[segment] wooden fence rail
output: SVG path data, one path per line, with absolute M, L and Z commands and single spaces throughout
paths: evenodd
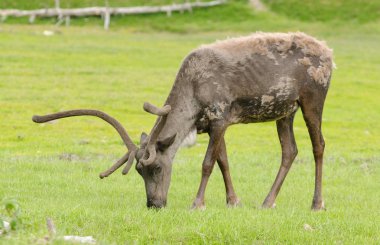
M 112 15 L 128 15 L 141 14 L 158 13 L 163 12 L 170 16 L 172 12 L 182 12 L 187 11 L 191 12 L 193 8 L 202 8 L 215 6 L 223 4 L 227 1 L 225 0 L 216 0 L 208 2 L 189 2 L 181 4 L 176 4 L 161 6 L 151 6 L 129 7 L 93 7 L 81 8 L 63 9 L 58 7 L 54 8 L 39 9 L 33 10 L 2 9 L 0 9 L 0 13 L 1 21 L 5 21 L 9 17 L 29 17 L 29 22 L 33 23 L 36 17 L 57 17 L 61 22 L 64 18 L 67 25 L 70 21 L 70 17 L 97 16 L 103 17 L 105 21 L 105 29 L 109 29 L 110 17 Z

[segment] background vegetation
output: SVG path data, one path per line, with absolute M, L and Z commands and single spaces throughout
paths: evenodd
M 52 19 L 39 20 L 37 25 L 25 25 L 23 19 L 10 19 L 0 26 L 0 200 L 17 200 L 19 227 L 7 235 L 0 237 L 0 244 L 25 244 L 36 243 L 47 234 L 45 219 L 50 216 L 55 222 L 59 236 L 70 234 L 84 236 L 91 235 L 104 244 L 169 242 L 176 243 L 346 243 L 379 244 L 380 160 L 380 121 L 378 93 L 380 89 L 380 29 L 377 3 L 364 1 L 356 5 L 349 1 L 320 2 L 310 5 L 312 1 L 265 1 L 270 7 L 269 12 L 257 13 L 245 1 L 230 1 L 227 5 L 183 14 L 175 14 L 169 18 L 162 14 L 111 18 L 111 31 L 103 32 L 100 18 L 75 19 L 70 27 L 55 27 Z M 296 116 L 295 131 L 299 152 L 277 200 L 277 209 L 263 210 L 259 208 L 273 181 L 279 167 L 280 150 L 274 122 L 232 126 L 227 133 L 227 144 L 233 180 L 237 193 L 242 200 L 243 208 L 226 209 L 223 182 L 219 169 L 215 168 L 206 192 L 207 211 L 194 213 L 188 210 L 195 195 L 200 179 L 201 164 L 207 144 L 207 136 L 200 135 L 196 147 L 180 150 L 175 159 L 168 207 L 158 212 L 145 209 L 145 192 L 142 180 L 134 170 L 126 177 L 117 172 L 106 180 L 99 180 L 96 176 L 124 153 L 124 147 L 113 129 L 100 120 L 89 118 L 68 119 L 38 126 L 30 121 L 32 115 L 74 108 L 96 108 L 106 111 L 120 120 L 137 143 L 141 132 L 150 130 L 155 118 L 141 110 L 144 100 L 159 105 L 165 100 L 182 59 L 194 48 L 201 44 L 232 36 L 244 35 L 256 31 L 303 31 L 326 41 L 333 48 L 338 68 L 334 73 L 324 112 L 323 130 L 327 144 L 325 156 L 324 179 L 324 197 L 328 211 L 315 213 L 310 211 L 314 183 L 314 166 L 310 141 L 301 113 Z M 26 6 L 26 1 L 8 1 L 11 7 Z M 326 3 L 337 12 L 324 11 Z M 42 35 L 47 30 L 54 31 L 54 36 Z M 27 1 L 31 4 L 41 1 Z
M 352 22 L 366 22 L 378 19 L 380 15 L 380 2 L 371 0 L 339 0 L 335 1 L 323 0 L 318 1 L 308 0 L 301 1 L 295 0 L 264 0 L 270 7 L 272 11 L 293 18 L 306 21 L 323 21 L 340 20 Z

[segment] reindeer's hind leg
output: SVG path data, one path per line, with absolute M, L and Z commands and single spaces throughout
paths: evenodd
M 312 204 L 312 210 L 319 210 L 324 209 L 324 203 L 322 197 L 322 174 L 323 156 L 325 145 L 324 139 L 321 131 L 321 127 L 323 106 L 325 98 L 326 93 L 321 93 L 314 95 L 308 94 L 305 96 L 300 98 L 300 104 L 303 114 L 304 119 L 306 123 L 308 129 L 312 144 L 314 157 L 315 161 L 315 185 L 314 196 Z
M 207 183 L 212 171 L 217 158 L 219 155 L 220 147 L 219 147 L 224 135 L 226 129 L 226 125 L 222 122 L 216 122 L 211 125 L 209 133 L 210 137 L 209 143 L 205 157 L 202 166 L 202 176 L 200 185 L 195 199 L 192 206 L 192 209 L 205 209 L 204 200 L 204 196 Z
M 226 191 L 226 197 L 227 205 L 230 207 L 234 207 L 238 205 L 239 205 L 240 201 L 235 192 L 233 186 L 229 170 L 229 166 L 228 161 L 226 147 L 224 137 L 223 137 L 220 143 L 219 150 L 219 154 L 217 158 L 217 162 L 222 173 L 225 185 Z
M 297 154 L 297 148 L 294 136 L 293 129 L 293 123 L 295 112 L 293 114 L 287 117 L 277 120 L 276 122 L 279 139 L 281 144 L 282 152 L 282 158 L 281 165 L 275 180 L 269 193 L 264 201 L 265 202 L 261 205 L 265 208 L 271 208 L 275 206 L 275 200 L 279 191 L 288 172 Z

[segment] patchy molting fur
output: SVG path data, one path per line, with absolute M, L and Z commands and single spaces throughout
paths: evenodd
M 311 66 L 312 64 L 309 58 L 305 56 L 306 57 L 301 58 L 303 59 L 298 59 L 298 62 L 303 65 L 306 66 Z
M 274 61 L 275 65 L 279 65 L 275 54 L 279 54 L 279 57 L 285 58 L 289 55 L 292 55 L 295 49 L 300 49 L 304 56 L 304 57 L 298 60 L 299 63 L 309 67 L 307 71 L 309 76 L 316 82 L 317 82 L 327 88 L 331 73 L 331 69 L 336 66 L 332 61 L 332 50 L 325 43 L 305 34 L 300 32 L 292 33 L 266 33 L 259 32 L 245 37 L 233 38 L 206 45 L 201 46 L 202 49 L 210 49 L 222 51 L 232 57 L 243 57 L 253 53 L 265 56 Z M 319 60 L 318 64 L 311 63 L 310 58 L 311 57 L 317 58 Z
M 204 109 L 204 113 L 207 115 L 208 119 L 212 120 L 217 119 L 222 119 L 224 114 L 227 103 L 223 102 L 217 102 L 217 103 L 210 105 L 212 106 L 207 107 Z

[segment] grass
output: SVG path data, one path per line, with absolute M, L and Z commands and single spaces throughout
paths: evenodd
M 289 17 L 306 21 L 325 21 L 338 20 L 362 22 L 366 22 L 378 19 L 380 16 L 380 2 L 371 0 L 336 0 L 332 1 L 324 0 L 319 1 L 307 0 L 302 1 L 294 0 L 264 0 L 265 3 L 268 4 L 272 11 L 282 14 Z
M 0 25 L 0 143 L 0 199 L 17 199 L 21 208 L 22 228 L 0 239 L 2 244 L 30 244 L 47 234 L 45 223 L 46 216 L 55 221 L 59 235 L 92 235 L 103 244 L 143 243 L 271 243 L 320 243 L 379 244 L 379 201 L 380 121 L 378 93 L 380 76 L 378 72 L 380 64 L 380 31 L 378 23 L 338 25 L 331 29 L 331 24 L 299 22 L 268 14 L 256 21 L 237 23 L 229 22 L 218 31 L 204 32 L 207 27 L 196 27 L 196 33 L 186 34 L 162 32 L 136 32 L 135 27 L 114 29 L 106 33 L 96 26 L 60 28 L 53 37 L 42 36 L 43 30 L 54 28 L 47 23 L 40 26 Z M 50 124 L 38 125 L 31 122 L 31 115 L 68 109 L 84 107 L 104 110 L 120 120 L 136 143 L 142 131 L 149 131 L 155 118 L 141 110 L 144 100 L 161 105 L 168 94 L 181 61 L 189 51 L 201 44 L 231 36 L 240 35 L 257 30 L 270 31 L 287 31 L 299 29 L 325 40 L 334 50 L 338 68 L 334 73 L 324 112 L 323 130 L 327 145 L 325 155 L 324 178 L 324 195 L 327 211 L 315 213 L 310 211 L 313 190 L 314 168 L 310 141 L 300 112 L 296 117 L 295 130 L 299 153 L 277 199 L 277 209 L 263 210 L 259 208 L 273 181 L 279 166 L 280 150 L 274 122 L 230 127 L 226 137 L 233 180 L 237 193 L 245 206 L 234 209 L 226 209 L 223 181 L 219 170 L 215 169 L 206 192 L 207 211 L 188 211 L 196 192 L 200 179 L 201 164 L 207 144 L 207 136 L 200 135 L 194 148 L 180 150 L 175 158 L 168 207 L 158 212 L 145 209 L 145 193 L 143 181 L 134 170 L 126 177 L 117 172 L 105 180 L 99 180 L 97 175 L 126 151 L 114 130 L 100 120 L 92 118 L 67 119 Z M 315 230 L 306 231 L 303 224 L 309 224 Z

